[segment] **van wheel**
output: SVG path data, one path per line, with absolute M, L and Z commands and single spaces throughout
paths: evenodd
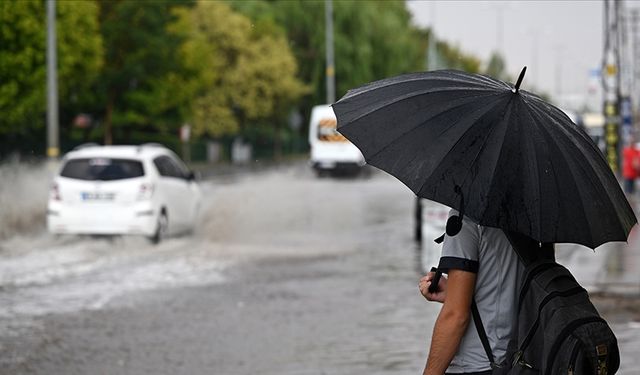
M 149 238 L 152 244 L 159 244 L 166 235 L 168 227 L 168 218 L 166 212 L 162 211 L 159 216 L 157 221 L 155 234 Z
M 328 176 L 329 172 L 326 170 L 319 168 L 315 168 L 314 171 L 316 178 L 324 178 L 324 177 Z

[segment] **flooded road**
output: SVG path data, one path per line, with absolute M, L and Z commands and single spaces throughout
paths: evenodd
M 139 238 L 98 239 L 66 237 L 55 238 L 41 231 L 3 241 L 0 247 L 0 374 L 413 374 L 421 372 L 439 305 L 424 301 L 416 285 L 423 268 L 436 263 L 440 250 L 431 244 L 429 229 L 440 236 L 441 210 L 427 206 L 426 211 L 438 225 L 425 228 L 425 242 L 419 247 L 413 243 L 413 194 L 397 180 L 382 173 L 356 178 L 315 178 L 303 162 L 267 172 L 215 178 L 202 183 L 205 194 L 201 222 L 193 236 L 168 239 L 156 247 Z M 618 374 L 633 374 L 632 359 L 640 351 L 640 326 L 633 314 L 623 317 L 618 314 L 614 327 L 621 343 L 624 369 Z
M 2 243 L 0 266 L 0 327 L 1 345 L 0 372 L 14 374 L 210 374 L 293 374 L 414 373 L 421 370 L 437 306 L 424 301 L 418 292 L 419 251 L 412 242 L 412 193 L 394 179 L 380 173 L 368 178 L 317 179 L 301 164 L 265 173 L 209 181 L 203 185 L 207 198 L 202 211 L 202 222 L 193 237 L 172 238 L 155 247 L 138 238 L 97 239 L 65 237 L 55 238 L 44 233 L 10 239 Z

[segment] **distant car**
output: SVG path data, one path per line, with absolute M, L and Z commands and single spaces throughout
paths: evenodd
M 47 225 L 49 232 L 57 234 L 120 235 L 144 235 L 157 244 L 164 236 L 192 231 L 196 223 L 201 192 L 194 175 L 172 151 L 158 144 L 146 144 L 139 146 L 102 146 L 94 145 L 80 146 L 64 156 L 59 172 L 53 179 L 48 200 Z

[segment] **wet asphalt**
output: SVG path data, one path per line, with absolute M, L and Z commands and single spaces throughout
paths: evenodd
M 41 231 L 10 239 L 0 244 L 0 374 L 414 374 L 422 371 L 432 327 L 440 306 L 424 301 L 416 288 L 422 270 L 438 258 L 438 250 L 427 237 L 438 232 L 442 217 L 440 207 L 425 207 L 435 225 L 425 227 L 425 241 L 420 246 L 414 242 L 413 213 L 415 200 L 411 192 L 394 178 L 375 172 L 366 177 L 316 178 L 303 162 L 286 166 L 248 174 L 214 175 L 203 183 L 206 198 L 200 224 L 193 236 L 168 239 L 157 247 L 137 238 L 104 239 L 53 237 Z M 613 262 L 610 255 L 590 258 L 590 250 L 569 248 L 562 256 L 581 260 L 577 271 L 604 266 L 612 272 L 594 279 L 585 270 L 582 282 L 589 284 L 620 339 L 624 364 L 620 374 L 635 374 L 633 357 L 640 352 L 640 317 L 631 266 Z M 631 245 L 609 251 L 630 264 L 636 260 Z

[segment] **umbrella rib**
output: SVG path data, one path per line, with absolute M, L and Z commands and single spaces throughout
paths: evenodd
M 619 183 L 612 174 L 602 176 L 597 167 L 597 163 L 601 163 L 600 168 L 609 171 L 607 161 L 599 150 L 592 142 L 585 138 L 585 135 L 577 127 L 574 132 L 579 135 L 586 143 L 575 146 L 583 155 L 596 155 L 595 159 L 584 156 L 587 163 L 576 163 L 577 167 L 586 175 L 591 174 L 597 177 L 601 183 L 596 185 L 602 194 L 598 194 L 602 199 L 603 203 L 607 204 L 610 210 L 616 213 L 615 218 L 626 228 L 624 235 L 627 236 L 629 231 L 637 221 L 635 215 L 622 191 L 619 187 Z M 633 223 L 629 223 L 622 210 L 626 210 L 628 215 L 631 215 L 634 219 Z M 565 117 L 563 113 L 557 111 L 553 114 L 557 117 L 551 116 L 554 121 L 558 122 L 557 116 Z M 607 190 L 603 184 L 608 180 L 611 185 L 613 190 Z M 624 202 L 625 205 L 618 210 L 615 201 Z M 571 129 L 565 127 L 561 127 L 561 131 L 568 133 Z
M 504 147 L 500 147 L 500 152 L 496 160 L 490 180 L 489 188 L 487 191 L 487 196 L 492 190 L 496 180 L 497 166 L 500 161 Z M 508 124 L 506 120 L 505 115 L 507 113 L 507 109 L 513 97 L 512 95 L 506 103 L 500 118 L 503 120 L 499 124 L 506 124 L 505 136 L 509 128 Z M 491 128 L 491 131 L 488 135 L 481 149 L 478 153 L 474 159 L 474 162 L 480 155 L 494 130 L 500 126 L 496 125 Z M 481 216 L 480 214 L 480 219 L 484 216 L 489 206 L 485 206 Z M 504 136 L 503 138 L 503 145 L 504 143 Z
M 498 126 L 492 126 L 491 125 L 490 130 L 485 138 L 481 147 L 476 154 L 470 164 L 471 165 L 475 164 L 475 163 L 478 159 L 484 150 L 491 135 L 497 127 Z M 503 117 L 507 107 L 511 101 L 512 97 L 511 96 L 505 105 L 505 107 L 503 110 L 501 118 L 502 117 Z M 468 168 L 467 172 L 463 180 L 463 185 L 469 175 L 471 168 Z M 491 109 L 495 108 L 499 103 L 496 103 Z M 494 167 L 494 171 L 492 175 L 493 176 L 495 176 L 495 165 Z
M 541 194 L 542 188 L 541 189 L 540 168 L 540 164 L 536 154 L 534 152 L 534 166 L 533 170 L 535 174 L 535 186 L 537 190 L 535 195 L 539 197 L 538 208 L 538 217 L 542 217 L 543 199 Z M 536 148 L 534 143 L 532 137 L 528 136 L 530 137 L 525 137 L 529 146 L 533 151 Z M 528 114 L 532 121 L 535 121 L 529 107 L 525 102 L 524 106 L 526 110 L 525 112 Z M 542 236 L 542 231 L 541 220 L 539 219 L 537 223 L 537 230 L 538 236 Z
M 542 130 L 540 134 L 546 138 L 548 144 L 553 144 L 558 152 L 557 157 L 561 156 L 568 170 L 572 177 L 571 182 L 573 183 L 574 191 L 581 197 L 578 200 L 580 208 L 586 223 L 590 228 L 592 223 L 591 219 L 587 214 L 580 191 L 576 184 L 576 171 L 571 168 L 572 164 L 566 156 L 563 145 L 559 144 L 559 137 L 553 137 L 543 125 L 539 128 Z M 538 108 L 535 107 L 531 108 L 535 118 L 536 118 L 540 121 L 543 119 Z M 593 233 L 589 229 L 590 243 L 594 243 Z M 553 120 L 555 126 L 557 124 L 557 120 L 552 117 L 549 118 Z M 551 168 L 553 173 L 557 176 L 557 172 L 555 168 Z M 555 182 L 559 181 L 556 177 Z M 562 129 L 559 125 L 557 128 Z M 553 162 L 550 166 L 554 166 Z
M 343 99 L 347 99 L 355 95 L 361 95 L 367 92 L 385 87 L 385 88 L 405 83 L 409 81 L 422 81 L 447 80 L 451 82 L 460 83 L 460 82 L 468 84 L 472 81 L 475 84 L 491 85 L 494 89 L 505 89 L 510 90 L 510 87 L 503 82 L 496 80 L 491 77 L 479 74 L 473 75 L 462 71 L 454 70 L 437 70 L 439 71 L 410 73 L 369 83 L 352 90 L 349 90 Z M 452 73 L 464 76 L 468 81 L 460 79 L 458 76 L 448 76 Z M 429 73 L 429 76 L 424 76 Z M 445 76 L 444 78 L 438 76 Z M 480 86 L 485 88 L 487 86 Z
M 571 121 L 566 114 L 555 107 L 545 102 L 536 96 L 526 95 L 524 97 L 526 102 L 532 101 L 536 104 L 542 104 L 546 111 L 543 112 L 539 107 L 532 105 L 528 106 L 532 111 L 536 111 L 537 118 L 542 119 L 542 114 L 546 114 L 548 119 L 554 122 L 555 128 L 567 135 L 573 135 L 578 137 L 585 142 L 579 144 L 571 143 L 584 157 L 585 163 L 570 163 L 571 159 L 568 159 L 563 151 L 565 148 L 560 146 L 557 141 L 559 138 L 550 134 L 546 128 L 542 127 L 545 132 L 546 138 L 554 141 L 567 166 L 575 165 L 580 170 L 583 175 L 587 175 L 596 176 L 601 183 L 592 185 L 597 189 L 601 191 L 600 197 L 602 197 L 611 211 L 615 212 L 617 220 L 621 224 L 626 221 L 624 217 L 624 213 L 616 209 L 617 205 L 614 202 L 614 198 L 622 200 L 626 202 L 626 198 L 622 195 L 617 197 L 612 196 L 611 194 L 621 193 L 620 188 L 613 192 L 608 192 L 602 184 L 604 182 L 600 177 L 608 178 L 600 175 L 597 163 L 601 164 L 599 167 L 608 170 L 608 166 L 606 160 L 600 151 L 590 140 L 587 135 L 576 127 L 572 128 L 559 125 L 564 121 Z M 586 223 L 591 227 L 591 223 L 594 218 L 588 217 L 581 198 L 580 202 L 582 206 Z M 591 241 L 583 244 L 587 246 L 599 245 L 602 243 L 596 243 L 593 233 L 589 231 Z M 575 177 L 571 181 L 575 181 L 577 170 L 569 168 L 571 175 Z M 610 182 L 613 186 L 617 186 L 617 181 Z M 587 155 L 594 155 L 596 159 L 587 157 Z M 629 229 L 634 225 L 631 225 L 626 228 Z M 632 212 L 630 207 L 627 209 Z
M 543 203 L 541 194 L 542 188 L 541 190 L 540 170 L 540 166 L 539 161 L 534 152 L 531 153 L 534 155 L 533 160 L 534 165 L 531 169 L 535 175 L 534 178 L 535 184 L 531 182 L 531 187 L 536 189 L 533 196 L 539 197 L 538 205 L 538 209 L 537 216 L 540 218 L 541 216 Z M 533 123 L 535 121 L 533 115 L 530 110 L 530 109 L 525 100 L 523 104 L 524 109 L 523 113 L 526 113 Z M 533 141 L 533 137 L 529 136 L 524 137 L 525 141 L 528 146 L 532 151 L 536 149 L 535 145 Z M 539 218 L 538 221 L 535 223 L 537 236 L 540 237 L 542 234 L 541 220 Z M 533 129 L 530 131 L 537 131 L 537 129 Z
M 468 102 L 465 102 L 450 108 L 447 111 L 438 113 L 435 115 L 426 119 L 410 129 L 404 132 L 391 141 L 390 141 L 383 147 L 377 151 L 366 157 L 367 163 L 371 160 L 391 146 L 394 142 L 403 137 L 411 133 L 416 130 L 422 126 L 427 122 L 443 114 L 456 109 L 465 105 L 468 105 Z M 352 124 L 352 122 L 349 123 Z
M 490 95 L 494 92 L 486 89 L 478 88 L 450 87 L 442 87 L 444 88 L 433 89 L 429 89 L 418 91 L 414 91 L 407 94 L 396 97 L 392 100 L 377 104 L 378 106 L 352 119 L 350 119 L 348 123 L 340 128 L 346 128 L 358 121 L 363 119 L 375 113 L 401 101 L 417 97 L 419 96 L 433 94 L 451 91 L 451 92 L 455 91 L 470 92 L 468 91 L 486 92 Z
M 473 161 L 468 165 L 473 165 L 479 157 L 486 145 L 489 139 L 495 128 L 495 126 L 492 126 L 486 136 L 480 149 L 476 154 L 473 159 Z M 486 115 L 488 113 L 500 104 L 500 102 L 495 102 L 493 106 L 487 106 L 483 108 L 486 110 L 479 119 Z M 454 149 L 461 141 L 466 133 L 471 130 L 470 126 L 455 142 L 450 149 Z M 418 190 L 418 192 L 422 190 L 428 181 L 431 176 L 427 176 L 424 180 L 423 184 L 422 184 Z M 461 184 L 464 185 L 464 183 L 468 177 L 471 170 L 471 168 L 468 168 L 466 173 Z

